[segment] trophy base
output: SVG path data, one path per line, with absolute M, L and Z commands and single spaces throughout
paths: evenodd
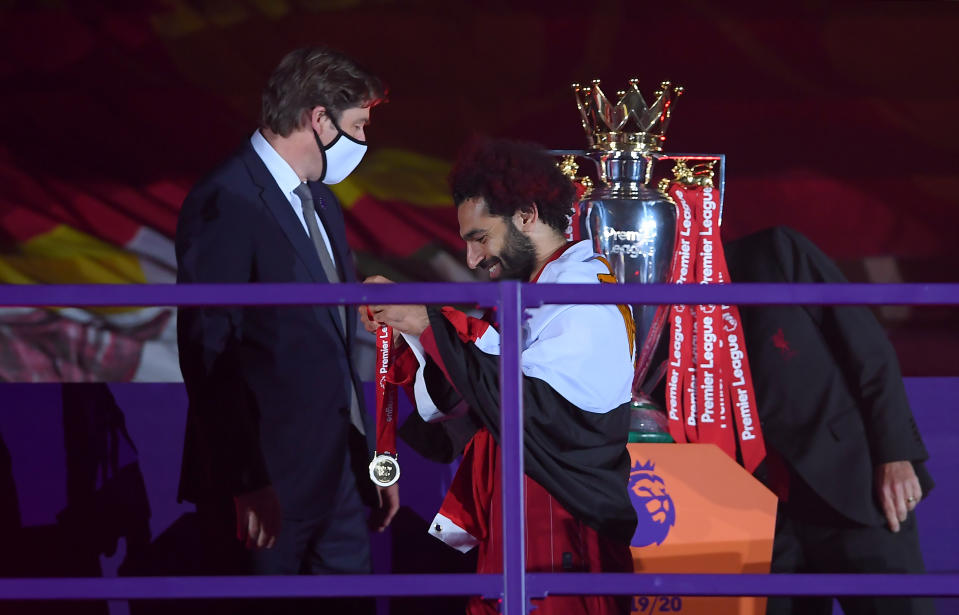
M 640 394 L 631 402 L 628 443 L 638 442 L 647 443 L 670 443 L 675 442 L 669 433 L 667 420 L 664 411 L 660 408 L 645 395 Z
M 628 435 L 628 443 L 674 443 L 673 438 L 667 433 L 643 433 L 630 431 Z

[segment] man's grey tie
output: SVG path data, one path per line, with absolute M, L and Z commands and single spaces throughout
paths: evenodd
M 304 218 L 311 238 L 325 274 L 330 283 L 339 283 L 341 280 L 331 256 L 331 251 L 327 247 L 320 231 L 314 203 L 311 191 L 306 183 L 302 183 L 293 191 L 300 199 Z M 340 305 L 338 309 L 341 327 L 345 330 L 346 316 L 344 306 Z
M 325 274 L 330 283 L 338 283 L 342 281 L 331 256 L 331 251 L 327 247 L 319 228 L 319 224 L 311 191 L 307 183 L 301 183 L 294 191 L 301 201 L 303 214 L 308 230 Z M 350 382 L 350 406 L 351 422 L 365 436 L 365 430 L 358 404 L 358 397 L 351 377 Z M 339 304 L 338 309 L 340 331 L 345 333 L 347 320 L 345 306 Z

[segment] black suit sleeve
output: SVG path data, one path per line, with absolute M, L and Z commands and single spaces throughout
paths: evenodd
M 260 445 L 257 425 L 258 411 L 254 396 L 248 388 L 238 350 L 243 334 L 244 308 L 236 306 L 216 306 L 178 310 L 178 344 L 181 368 L 190 400 L 191 410 L 189 420 L 195 422 L 194 435 L 203 440 L 201 447 L 207 449 L 209 467 L 201 470 L 208 473 L 213 481 L 232 494 L 252 491 L 270 483 Z M 249 202 L 220 187 L 191 194 L 184 203 L 177 229 L 176 244 L 178 267 L 178 283 L 243 283 L 251 281 L 254 243 Z
M 428 459 L 442 463 L 450 463 L 462 454 L 467 444 L 480 426 L 469 412 L 440 421 L 425 422 L 415 410 L 399 429 L 398 433 L 402 439 L 418 453 Z M 464 403 L 462 397 L 448 381 L 440 368 L 431 357 L 427 356 L 423 376 L 427 391 L 436 408 L 443 412 L 450 413 L 458 406 Z
M 923 461 L 929 457 L 920 437 L 906 395 L 895 351 L 871 310 L 863 306 L 807 306 L 808 310 L 823 332 L 824 339 L 842 370 L 850 389 L 858 399 L 858 406 L 863 416 L 873 464 L 904 460 Z M 781 237 L 775 243 L 785 280 L 799 282 L 843 283 L 847 281 L 835 264 L 810 241 L 795 231 L 785 228 L 777 230 Z
M 450 463 L 460 456 L 468 443 L 479 427 L 470 413 L 466 413 L 451 419 L 432 423 L 424 421 L 418 412 L 413 411 L 397 432 L 401 438 L 414 450 L 425 458 L 441 463 Z

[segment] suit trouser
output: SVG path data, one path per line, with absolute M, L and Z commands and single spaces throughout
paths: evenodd
M 923 573 L 924 566 L 921 554 L 915 513 L 911 512 L 896 534 L 886 526 L 866 526 L 850 521 L 831 509 L 805 485 L 792 482 L 790 501 L 779 505 L 773 551 L 772 573 Z M 845 615 L 887 614 L 892 615 L 935 614 L 934 601 L 929 598 L 866 596 L 838 598 Z M 767 604 L 767 615 L 830 615 L 832 611 L 832 597 L 793 598 L 770 598 Z
M 214 574 L 292 575 L 299 574 L 363 574 L 371 572 L 370 549 L 366 510 L 357 491 L 356 480 L 347 463 L 343 472 L 332 509 L 320 516 L 307 519 L 290 518 L 284 514 L 280 535 L 272 549 L 247 550 L 235 539 L 235 514 L 232 503 L 212 505 L 198 504 L 198 511 L 210 533 L 208 537 L 216 552 Z M 306 613 L 315 614 L 372 611 L 373 605 L 352 598 L 341 600 L 332 599 L 316 600 L 287 599 L 266 601 L 256 600 L 220 601 L 218 613 Z M 203 613 L 211 613 L 209 602 Z

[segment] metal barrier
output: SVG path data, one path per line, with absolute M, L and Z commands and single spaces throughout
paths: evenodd
M 339 575 L 335 577 L 157 577 L 30 579 L 0 579 L 0 600 L 241 598 L 270 597 L 479 595 L 502 599 L 503 612 L 509 615 L 527 614 L 530 599 L 554 595 L 585 594 L 727 596 L 820 595 L 870 595 L 959 596 L 959 574 L 891 575 L 859 574 L 798 574 L 794 575 L 526 573 L 523 502 L 522 383 L 520 360 L 522 310 L 548 303 L 608 304 L 612 303 L 780 305 L 786 304 L 929 305 L 959 305 L 959 284 L 739 284 L 717 285 L 580 285 L 524 284 L 507 281 L 490 284 L 305 285 L 297 284 L 176 285 L 25 285 L 0 287 L 0 307 L 149 306 L 399 304 L 473 304 L 498 307 L 501 326 L 500 386 L 502 414 L 501 439 L 503 471 L 504 567 L 501 575 Z

